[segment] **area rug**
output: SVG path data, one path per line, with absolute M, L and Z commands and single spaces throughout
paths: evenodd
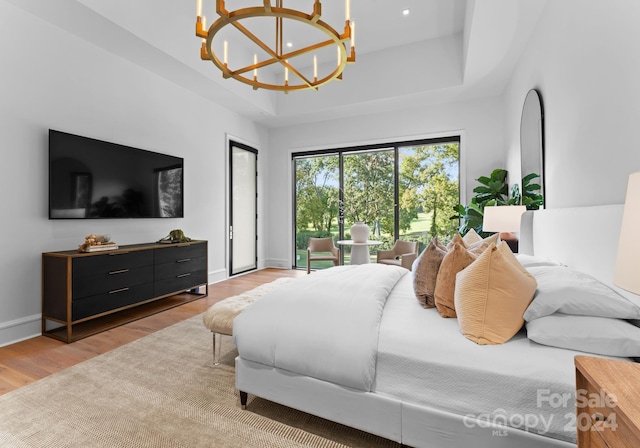
M 234 359 L 237 354 L 230 337 L 223 337 L 221 364 L 214 367 L 212 363 L 212 335 L 202 322 L 202 315 L 198 315 L 0 397 L 0 446 L 13 448 L 108 447 L 139 448 L 262 447 L 400 447 L 396 443 L 251 396 L 246 412 L 240 409 L 235 388 Z

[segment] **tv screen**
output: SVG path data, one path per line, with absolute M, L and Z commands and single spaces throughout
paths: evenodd
M 49 219 L 119 218 L 172 218 L 183 217 L 183 158 L 166 155 L 53 130 L 49 130 Z

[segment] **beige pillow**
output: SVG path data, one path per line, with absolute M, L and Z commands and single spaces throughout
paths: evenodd
M 485 249 L 492 243 L 497 244 L 499 240 L 499 234 L 495 233 L 483 239 L 478 236 L 478 238 L 476 241 L 468 242 L 459 234 L 455 234 L 454 236 L 446 247 L 450 251 L 454 244 L 463 244 L 464 247 L 469 249 L 473 252 L 477 254 L 481 253 Z M 470 241 L 475 238 L 469 238 Z
M 482 240 L 483 238 L 472 228 L 467 232 L 463 238 L 462 238 L 465 243 L 467 246 Z
M 456 276 L 454 303 L 460 329 L 464 336 L 478 344 L 501 344 L 512 338 L 522 327 L 524 323 L 523 314 L 533 299 L 537 284 L 535 278 L 521 266 L 505 242 L 500 242 L 497 248 L 493 243 L 470 265 Z
M 466 245 L 467 249 L 471 252 L 477 255 L 481 254 L 487 248 L 492 244 L 498 244 L 499 239 L 499 235 L 500 234 L 496 233 L 489 236 L 474 243 Z
M 443 258 L 437 277 L 434 295 L 436 308 L 442 317 L 456 317 L 454 298 L 456 278 L 456 274 L 468 266 L 476 259 L 476 255 L 465 248 L 464 243 L 460 242 L 454 242 L 447 254 Z
M 414 291 L 417 298 L 424 308 L 433 308 L 435 305 L 434 298 L 434 294 L 437 276 L 442 261 L 447 252 L 446 247 L 442 245 L 436 236 L 414 262 L 412 270 Z

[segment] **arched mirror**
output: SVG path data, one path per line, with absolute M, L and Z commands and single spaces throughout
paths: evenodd
M 527 94 L 524 103 L 521 120 L 520 138 L 521 148 L 521 166 L 522 180 L 521 184 L 522 204 L 526 205 L 528 209 L 544 208 L 545 191 L 544 186 L 544 119 L 542 97 L 536 89 L 531 89 Z

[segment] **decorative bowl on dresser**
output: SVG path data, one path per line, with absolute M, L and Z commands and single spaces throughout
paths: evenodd
M 68 343 L 149 315 L 195 300 L 208 294 L 207 241 L 193 241 L 188 243 L 166 244 L 152 243 L 120 246 L 117 250 L 100 252 L 82 253 L 74 250 L 42 253 L 42 334 Z

